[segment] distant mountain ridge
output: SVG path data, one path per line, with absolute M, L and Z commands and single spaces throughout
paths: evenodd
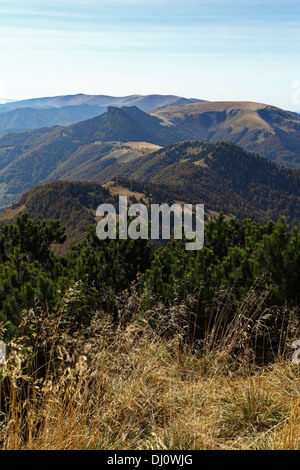
M 150 95 L 146 96 L 134 95 L 122 98 L 105 96 L 71 95 L 62 97 L 42 98 L 10 103 L 0 106 L 0 135 L 7 133 L 7 129 L 21 131 L 61 125 L 67 126 L 81 122 L 83 130 L 90 134 L 95 133 L 95 126 L 99 126 L 97 133 L 100 140 L 133 141 L 145 141 L 161 145 L 186 140 L 204 140 L 212 142 L 229 141 L 237 144 L 250 151 L 256 152 L 279 164 L 296 168 L 300 168 L 300 116 L 266 104 L 249 102 L 211 102 L 193 99 L 189 100 L 171 95 Z M 105 120 L 96 119 L 101 116 L 105 116 Z M 13 141 L 19 141 L 15 136 Z M 133 119 L 130 126 L 129 119 Z M 120 108 L 123 112 L 117 113 Z M 37 108 L 30 108 L 29 105 Z
M 101 116 L 66 127 L 54 127 L 13 134 L 7 134 L 0 139 L 0 183 L 7 184 L 7 192 L 20 194 L 37 185 L 53 179 L 52 173 L 57 171 L 59 166 L 80 153 L 82 159 L 94 157 L 98 163 L 102 158 L 101 142 L 123 142 L 125 146 L 127 142 L 143 142 L 160 146 L 180 140 L 186 140 L 192 137 L 186 129 L 182 131 L 175 128 L 169 128 L 158 118 L 145 113 L 136 107 L 127 107 L 121 108 L 109 107 L 107 112 Z M 110 162 L 106 161 L 104 165 L 113 164 L 116 160 Z
M 60 108 L 42 108 L 38 109 L 30 108 L 22 108 L 0 113 L 0 134 L 3 135 L 9 131 L 19 132 L 47 127 L 51 127 L 57 125 L 67 126 L 77 122 L 95 117 L 106 112 L 107 108 L 101 108 L 97 106 L 85 105 L 77 106 L 73 105 Z
M 279 164 L 291 167 L 300 168 L 300 116 L 269 105 L 251 102 L 204 102 L 152 110 L 150 114 L 164 120 L 167 126 L 174 126 L 183 130 L 188 130 L 195 140 L 199 139 L 212 142 L 229 141 L 237 144 L 249 151 L 255 152 Z
M 119 108 L 110 106 L 105 114 L 65 127 L 57 126 L 24 132 L 7 134 L 0 138 L 0 207 L 6 207 L 21 194 L 35 186 L 59 179 L 104 182 L 103 175 L 116 175 L 114 165 L 138 159 L 136 165 L 132 167 L 134 172 L 140 163 L 139 158 L 149 154 L 161 147 L 179 142 L 204 140 L 209 141 L 225 141 L 236 140 L 240 146 L 273 159 L 277 163 L 300 168 L 300 119 L 288 112 L 269 106 L 252 103 L 197 103 L 188 105 L 160 108 L 147 113 L 134 106 Z M 119 176 L 131 177 L 120 172 Z
M 201 101 L 196 99 L 188 99 L 173 95 L 134 95 L 123 97 L 116 97 L 101 95 L 89 95 L 79 94 L 75 95 L 31 99 L 20 101 L 15 101 L 0 105 L 0 135 L 12 131 L 20 131 L 36 129 L 56 125 L 61 125 L 66 126 L 98 116 L 106 112 L 109 106 L 119 107 L 128 106 L 135 106 L 144 111 L 163 106 L 169 106 L 193 103 Z
M 163 106 L 173 105 L 178 105 L 202 101 L 198 99 L 192 98 L 189 99 L 174 95 L 161 95 L 159 94 L 143 95 L 136 94 L 123 97 L 117 97 L 105 95 L 95 95 L 78 94 L 74 95 L 64 95 L 52 97 L 48 97 L 28 99 L 20 101 L 16 101 L 9 103 L 0 106 L 0 112 L 5 112 L 9 110 L 27 107 L 38 109 L 41 108 L 59 108 L 67 106 L 71 106 L 88 105 L 104 107 L 113 106 L 117 107 L 130 106 L 136 106 L 143 110 L 147 110 Z

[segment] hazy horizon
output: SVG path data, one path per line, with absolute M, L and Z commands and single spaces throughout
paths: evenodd
M 169 94 L 212 101 L 253 101 L 269 104 L 293 111 L 300 111 L 300 39 L 300 6 L 298 0 L 257 0 L 240 3 L 236 0 L 86 0 L 39 1 L 35 0 L 2 0 L 0 8 L 0 58 L 3 65 L 0 77 L 0 99 L 23 100 L 33 98 L 80 94 L 120 96 L 158 94 Z
M 45 98 L 46 99 L 56 98 L 66 96 L 86 95 L 89 96 L 106 96 L 114 98 L 124 98 L 135 95 L 142 96 L 160 95 L 163 96 L 161 93 L 150 93 L 146 95 L 139 94 L 123 95 L 110 95 L 96 94 L 94 93 L 90 94 L 78 92 L 73 94 L 54 95 L 36 96 L 28 97 L 30 98 L 18 99 L 6 98 L 4 99 L 0 97 L 0 104 L 7 104 L 15 102 L 19 102 L 32 100 Z M 191 99 L 196 99 L 205 101 L 216 102 L 236 101 L 237 102 L 255 102 L 257 101 L 251 100 L 206 100 L 205 98 L 196 96 L 188 96 L 174 95 L 180 98 Z M 295 112 L 300 112 L 300 105 L 296 106 L 297 110 L 287 109 L 289 108 L 282 108 L 288 111 Z M 260 103 L 277 107 L 273 104 L 275 103 L 258 102 L 256 103 Z

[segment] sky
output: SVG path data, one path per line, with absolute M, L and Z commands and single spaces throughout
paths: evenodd
M 120 96 L 135 94 L 172 94 L 215 101 L 255 101 L 270 104 L 293 111 L 300 111 L 300 0 L 294 0 L 66 0 L 0 0 L 0 99 L 20 99 L 81 93 Z

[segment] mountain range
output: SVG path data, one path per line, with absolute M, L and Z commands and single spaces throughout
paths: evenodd
M 291 114 L 273 107 L 247 103 L 238 104 L 226 103 L 199 103 L 195 104 L 159 108 L 147 113 L 134 106 L 119 108 L 110 106 L 105 114 L 65 127 L 57 126 L 24 132 L 8 134 L 0 138 L 0 186 L 8 198 L 19 195 L 36 186 L 52 180 L 63 179 L 89 180 L 97 178 L 102 181 L 101 172 L 108 166 L 114 165 L 125 153 L 129 159 L 133 159 L 144 153 L 148 147 L 153 150 L 152 145 L 163 146 L 182 141 L 204 140 L 211 141 L 235 141 L 245 149 L 259 153 L 280 164 L 284 161 L 286 166 L 300 167 L 300 119 Z M 138 142 L 142 152 L 135 146 L 135 151 L 130 151 L 130 143 Z
M 50 135 L 52 131 L 51 127 L 60 126 L 68 127 L 82 121 L 81 128 L 91 140 L 97 136 L 98 140 L 109 141 L 116 140 L 120 142 L 133 141 L 144 141 L 155 144 L 162 145 L 185 140 L 204 140 L 212 142 L 229 141 L 237 144 L 245 149 L 259 154 L 281 165 L 300 168 L 300 115 L 265 104 L 249 102 L 214 102 L 192 99 L 187 99 L 171 95 L 150 95 L 146 96 L 134 95 L 126 97 L 75 95 L 35 99 L 9 103 L 0 106 L 0 134 L 7 134 L 7 130 L 20 131 L 49 128 Z M 10 142 L 19 142 L 18 137 L 10 138 Z M 49 141 L 47 132 L 44 132 L 45 141 Z M 68 135 L 69 129 L 60 130 Z M 105 119 L 97 119 L 103 115 Z
M 293 114 L 273 106 L 250 102 L 203 102 L 199 103 L 158 109 L 153 111 L 150 114 L 163 120 L 167 125 L 186 130 L 196 139 L 203 139 L 211 142 L 228 141 L 235 143 L 250 151 L 256 152 L 279 164 L 291 167 L 300 167 L 300 118 Z
M 264 158 L 246 151 L 232 143 L 211 143 L 200 141 L 173 144 L 153 152 L 148 151 L 134 160 L 116 164 L 106 167 L 101 174 L 102 186 L 99 182 L 59 181 L 51 182 L 28 191 L 7 210 L 1 214 L 0 225 L 13 222 L 20 213 L 28 212 L 32 219 L 60 219 L 67 228 L 68 239 L 66 247 L 71 243 L 76 243 L 83 239 L 88 226 L 96 222 L 96 210 L 99 204 L 109 202 L 118 207 L 118 195 L 127 195 L 130 203 L 141 202 L 146 204 L 153 203 L 204 203 L 207 219 L 213 218 L 222 210 L 227 218 L 234 217 L 241 220 L 247 217 L 265 224 L 268 220 L 276 221 L 283 215 L 291 227 L 299 224 L 300 208 L 300 170 L 280 168 Z M 94 180 L 99 181 L 99 177 L 95 175 Z
M 6 134 L 0 138 L 0 210 L 4 210 L 33 188 L 58 180 L 85 182 L 102 185 L 116 178 L 124 178 L 138 184 L 158 185 L 160 191 L 166 190 L 171 199 L 197 203 L 204 202 L 210 211 L 223 211 L 227 214 L 240 218 L 248 216 L 260 221 L 277 220 L 280 215 L 285 215 L 291 225 L 298 223 L 299 217 L 300 130 L 300 118 L 294 114 L 269 105 L 246 102 L 209 102 L 183 99 L 178 97 L 153 95 L 145 97 L 134 95 L 127 98 L 127 104 L 137 102 L 141 106 L 162 105 L 146 112 L 135 105 L 119 107 L 126 99 L 100 96 L 75 95 L 75 96 L 30 100 L 40 120 L 52 115 L 53 123 L 57 117 L 68 119 L 71 114 L 76 120 L 83 110 L 96 112 L 101 105 L 106 106 L 111 99 L 119 106 L 108 106 L 105 112 L 95 117 L 66 126 L 47 126 L 38 129 Z M 12 109 L 6 112 L 0 107 L 0 121 L 16 111 L 27 114 L 28 110 L 26 102 L 20 103 L 7 103 Z
M 20 101 L 9 102 L 0 106 L 0 135 L 12 131 L 19 131 L 36 129 L 56 125 L 60 125 L 65 126 L 97 116 L 106 112 L 109 106 L 119 107 L 128 106 L 135 106 L 144 111 L 163 106 L 169 106 L 186 104 L 202 101 L 195 99 L 188 99 L 172 95 L 134 95 L 123 97 L 116 97 L 101 95 L 91 95 L 79 94 L 75 95 L 31 99 Z

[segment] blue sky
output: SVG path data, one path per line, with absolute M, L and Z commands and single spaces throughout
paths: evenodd
M 59 0 L 1 0 L 0 5 L 0 97 L 23 99 L 33 97 L 80 93 L 118 95 L 160 93 L 214 100 L 248 100 L 268 103 L 292 110 L 300 111 L 300 95 L 297 91 L 300 85 L 300 0 L 230 0 Z

